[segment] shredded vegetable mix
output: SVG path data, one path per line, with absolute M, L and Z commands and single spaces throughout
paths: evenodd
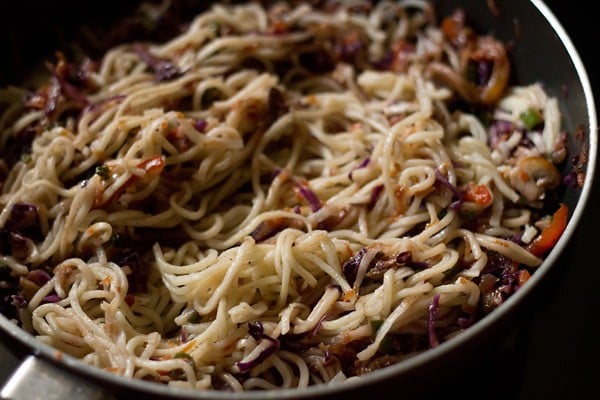
M 3 313 L 40 340 L 91 365 L 122 376 L 203 390 L 247 391 L 292 388 L 355 379 L 446 342 L 495 309 L 527 282 L 565 229 L 570 211 L 556 200 L 563 184 L 559 168 L 566 158 L 566 132 L 562 129 L 558 103 L 538 81 L 512 87 L 509 52 L 501 40 L 471 30 L 465 10 L 439 17 L 428 1 L 288 2 L 217 4 L 200 11 L 168 41 L 127 41 L 114 45 L 98 58 L 71 56 L 59 51 L 47 64 L 49 74 L 40 86 L 11 85 L 0 92 L 0 258 Z M 157 25 L 168 10 L 168 2 L 139 9 Z

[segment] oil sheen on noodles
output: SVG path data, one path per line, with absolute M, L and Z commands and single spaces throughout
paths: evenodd
M 510 65 L 504 45 L 492 37 L 475 35 L 460 12 L 439 20 L 427 2 L 412 1 L 338 2 L 318 7 L 303 3 L 217 5 L 205 9 L 169 41 L 116 44 L 97 62 L 72 63 L 59 53 L 51 65 L 52 76 L 34 91 L 9 87 L 2 91 L 0 226 L 4 241 L 0 261 L 10 277 L 2 283 L 15 289 L 7 301 L 15 307 L 15 322 L 51 346 L 118 375 L 204 390 L 253 390 L 291 388 L 347 380 L 400 361 L 452 338 L 495 308 L 527 281 L 561 231 L 566 211 L 551 195 L 562 184 L 557 166 L 566 156 L 557 100 L 547 95 L 540 83 L 509 87 Z

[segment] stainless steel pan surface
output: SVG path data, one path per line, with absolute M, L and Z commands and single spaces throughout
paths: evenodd
M 40 342 L 17 326 L 4 316 L 0 314 L 0 338 L 23 361 L 0 392 L 1 398 L 18 400 L 35 399 L 93 398 L 102 399 L 118 398 L 177 399 L 273 399 L 356 398 L 402 392 L 402 396 L 425 395 L 458 374 L 461 368 L 483 354 L 509 333 L 518 319 L 531 313 L 531 305 L 555 273 L 563 268 L 563 255 L 577 231 L 580 221 L 585 218 L 596 170 L 597 158 L 597 115 L 592 91 L 586 70 L 574 45 L 558 19 L 542 0 L 519 1 L 503 0 L 488 1 L 476 0 L 434 0 L 440 15 L 448 14 L 458 6 L 463 7 L 477 30 L 491 33 L 509 44 L 515 82 L 542 81 L 549 93 L 558 97 L 567 132 L 583 131 L 582 137 L 568 137 L 569 159 L 561 172 L 563 176 L 572 170 L 579 154 L 586 154 L 585 173 L 582 187 L 568 187 L 562 195 L 561 201 L 568 205 L 571 211 L 567 227 L 555 246 L 526 284 L 495 311 L 452 339 L 434 348 L 394 365 L 370 373 L 350 382 L 311 387 L 300 390 L 233 393 L 193 391 L 141 381 L 129 380 L 87 365 Z M 20 71 L 5 68 L 5 76 L 18 76 Z M 435 377 L 442 375 L 447 379 L 436 381 Z

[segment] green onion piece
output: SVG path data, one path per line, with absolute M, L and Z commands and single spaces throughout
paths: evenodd
M 376 333 L 383 324 L 384 321 L 382 320 L 371 320 L 370 323 L 371 323 L 371 327 L 374 333 Z
M 109 177 L 109 168 L 108 166 L 103 164 L 104 165 L 97 166 L 95 170 L 95 173 L 101 177 L 101 178 L 106 179 Z
M 178 352 L 172 357 L 176 359 L 182 358 L 193 362 L 193 359 L 190 354 L 189 354 L 185 352 L 182 351 Z
M 520 118 L 524 124 L 527 129 L 530 130 L 538 126 L 543 122 L 543 118 L 541 114 L 537 109 L 529 108 L 528 110 L 521 113 Z

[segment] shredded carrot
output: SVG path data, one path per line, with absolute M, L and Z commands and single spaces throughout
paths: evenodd
M 195 347 L 196 343 L 196 341 L 194 340 L 192 340 L 186 344 L 182 349 L 183 352 L 188 353 L 191 349 Z

